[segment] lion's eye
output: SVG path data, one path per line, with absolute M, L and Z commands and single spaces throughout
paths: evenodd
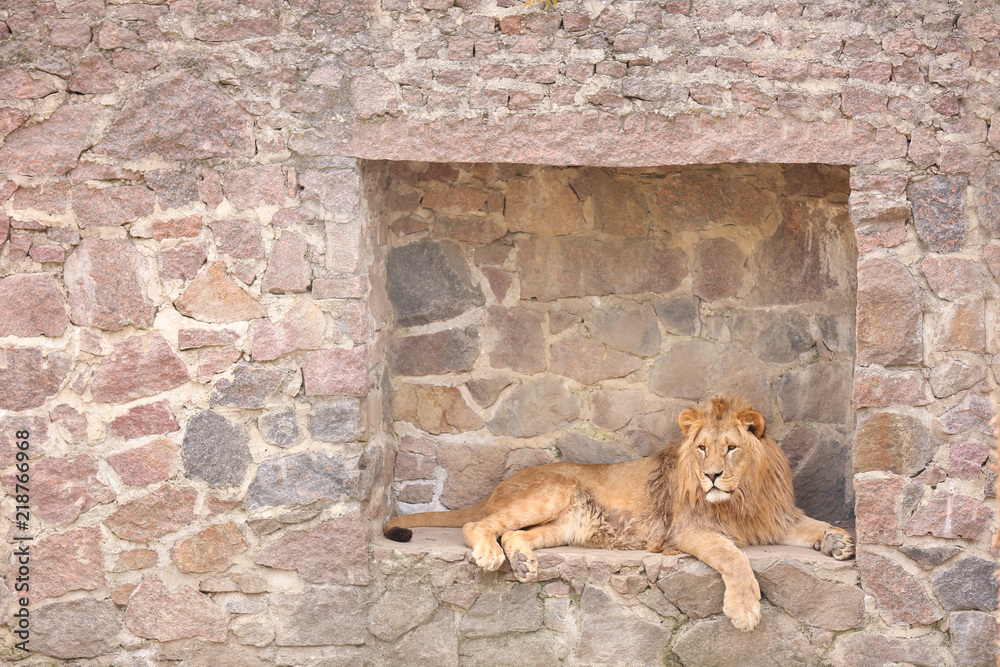
M 727 448 L 727 452 L 731 452 L 738 448 L 734 445 L 729 445 Z
M 699 451 L 705 452 L 707 449 L 705 445 L 699 445 L 698 447 Z

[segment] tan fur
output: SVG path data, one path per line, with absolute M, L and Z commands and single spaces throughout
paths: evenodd
M 476 563 L 488 570 L 497 570 L 507 558 L 517 579 L 527 582 L 538 577 L 534 549 L 568 544 L 603 548 L 646 549 L 654 552 L 691 554 L 721 572 L 726 586 L 724 612 L 739 629 L 750 630 L 760 621 L 760 591 L 746 556 L 736 547 L 767 544 L 786 544 L 810 547 L 842 560 L 854 556 L 854 540 L 843 530 L 805 516 L 795 504 L 789 465 L 782 451 L 765 433 L 764 418 L 739 397 L 713 399 L 710 410 L 687 409 L 678 417 L 684 438 L 649 457 L 622 463 L 583 465 L 565 462 L 523 469 L 497 486 L 487 499 L 465 510 L 404 515 L 387 522 L 384 532 L 394 539 L 409 539 L 409 528 L 419 526 L 461 526 Z

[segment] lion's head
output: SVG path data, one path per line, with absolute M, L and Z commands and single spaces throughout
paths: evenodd
M 747 401 L 738 397 L 716 397 L 706 411 L 695 408 L 684 410 L 678 420 L 684 436 L 679 455 L 679 466 L 684 472 L 681 481 L 682 496 L 693 506 L 707 504 L 717 513 L 746 516 L 765 510 L 770 514 L 780 508 L 795 508 L 789 464 L 781 450 L 765 433 L 765 419 Z

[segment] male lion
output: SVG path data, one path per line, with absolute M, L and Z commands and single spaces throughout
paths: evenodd
M 498 485 L 488 498 L 464 510 L 401 515 L 385 524 L 384 535 L 399 542 L 411 539 L 413 526 L 461 526 L 476 563 L 487 570 L 497 570 L 507 556 L 518 581 L 535 580 L 538 568 L 533 549 L 566 545 L 688 553 L 720 572 L 725 583 L 724 612 L 738 629 L 751 631 L 760 621 L 760 590 L 747 557 L 738 546 L 781 544 L 810 547 L 841 560 L 854 556 L 854 540 L 846 531 L 807 517 L 795 504 L 789 463 L 777 444 L 765 434 L 764 418 L 742 399 L 716 397 L 707 412 L 691 407 L 678 416 L 683 439 L 648 457 L 620 463 L 585 465 L 563 462 L 523 469 Z

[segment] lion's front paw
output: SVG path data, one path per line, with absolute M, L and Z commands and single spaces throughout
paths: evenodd
M 503 551 L 499 545 L 495 541 L 481 540 L 474 548 L 472 554 L 474 560 L 477 565 L 485 570 L 491 571 L 495 571 L 499 569 L 505 560 L 505 556 Z
M 538 564 L 536 558 L 532 552 L 525 553 L 517 549 L 509 558 L 514 575 L 519 581 L 524 582 L 536 581 L 538 574 Z
M 743 631 L 752 631 L 758 624 L 761 617 L 760 596 L 759 589 L 754 580 L 754 585 L 750 587 L 727 587 L 724 598 L 723 610 L 726 616 L 730 618 L 736 628 Z
M 854 538 L 845 531 L 830 526 L 825 532 L 822 541 L 817 540 L 813 545 L 815 549 L 838 560 L 846 560 L 855 557 L 855 547 Z

